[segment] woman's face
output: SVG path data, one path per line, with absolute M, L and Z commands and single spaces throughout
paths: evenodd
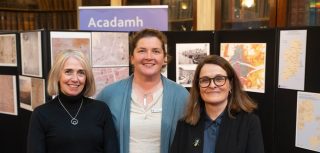
M 200 95 L 201 97 L 205 103 L 205 105 L 226 105 L 228 101 L 228 95 L 231 88 L 230 85 L 229 79 L 226 79 L 227 75 L 226 71 L 219 66 L 215 64 L 206 64 L 201 68 L 200 73 L 199 80 Z M 209 85 L 206 87 L 201 87 L 200 82 L 203 81 L 203 85 Z M 210 78 L 216 78 L 214 79 L 208 79 Z
M 81 63 L 75 58 L 71 57 L 66 60 L 66 61 L 61 72 L 59 81 L 60 89 L 65 95 L 70 96 L 75 96 L 81 93 L 84 88 L 86 80 L 86 76 L 85 71 Z
M 159 75 L 160 76 L 162 66 L 165 64 L 165 58 L 164 51 L 162 48 L 162 44 L 160 40 L 156 37 L 146 37 L 142 38 L 138 41 L 131 57 L 131 62 L 134 66 L 134 74 L 137 75 L 141 76 L 150 77 Z

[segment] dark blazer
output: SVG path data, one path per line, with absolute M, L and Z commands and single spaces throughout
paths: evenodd
M 219 128 L 219 132 L 217 140 L 216 145 L 215 153 L 264 153 L 264 147 L 259 117 L 252 113 L 241 112 L 235 115 L 236 118 L 230 118 L 226 111 L 223 116 L 221 124 Z M 174 140 L 172 144 L 170 149 L 170 153 L 203 153 L 204 127 L 204 115 L 201 115 L 199 122 L 194 126 L 187 123 L 182 120 L 179 121 L 176 130 Z

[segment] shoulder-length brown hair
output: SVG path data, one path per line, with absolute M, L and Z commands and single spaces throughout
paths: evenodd
M 189 98 L 184 118 L 187 123 L 194 125 L 199 121 L 201 112 L 204 108 L 204 102 L 200 95 L 199 78 L 200 72 L 202 68 L 205 64 L 215 64 L 219 66 L 226 71 L 230 84 L 232 92 L 229 94 L 228 98 L 227 111 L 229 116 L 233 119 L 235 114 L 241 111 L 250 112 L 257 108 L 257 104 L 248 96 L 246 92 L 242 90 L 242 86 L 240 81 L 235 71 L 232 67 L 228 61 L 221 57 L 216 55 L 211 55 L 204 58 L 198 65 L 195 72 L 190 93 L 190 98 Z
M 47 90 L 49 95 L 53 96 L 54 95 L 58 95 L 59 93 L 59 81 L 65 62 L 71 57 L 72 57 L 78 60 L 84 68 L 86 76 L 86 80 L 84 89 L 84 96 L 88 97 L 93 96 L 96 90 L 96 88 L 92 70 L 91 65 L 90 65 L 88 60 L 82 52 L 75 50 L 66 50 L 60 52 L 55 59 L 54 63 L 51 68 L 49 73 L 48 80 L 48 85 Z

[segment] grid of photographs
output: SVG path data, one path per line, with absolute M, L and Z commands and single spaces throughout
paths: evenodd
M 193 79 L 194 73 L 198 63 L 205 57 L 210 54 L 210 44 L 208 43 L 180 43 L 176 44 L 176 82 L 181 85 L 185 87 L 191 87 L 191 86 Z
M 63 50 L 78 50 L 84 53 L 88 58 L 92 66 L 97 89 L 97 91 L 93 98 L 106 86 L 129 76 L 129 32 L 96 32 L 74 31 L 52 31 L 48 32 L 49 36 L 48 44 L 50 44 L 48 53 L 43 52 L 42 39 L 43 31 L 34 31 L 30 32 L 20 32 L 21 44 L 20 43 L 21 52 L 21 66 L 22 72 L 19 76 L 18 81 L 19 91 L 15 91 L 21 108 L 32 111 L 38 106 L 42 104 L 46 101 L 45 77 L 42 73 L 46 73 L 50 70 L 50 66 L 46 67 L 42 67 L 42 63 L 51 60 L 50 64 L 52 65 L 57 54 Z M 202 58 L 210 54 L 210 43 L 176 43 L 176 82 L 186 87 L 191 87 L 191 83 L 193 79 L 194 72 L 197 65 Z M 17 65 L 17 60 L 16 39 L 14 34 L 10 34 L 6 35 L 1 35 L 0 40 L 4 40 L 1 43 L 7 46 L 12 45 L 4 50 L 4 48 L 0 48 L 3 56 L 0 59 L 1 64 L 8 65 Z M 162 74 L 167 76 L 167 69 Z M 41 59 L 45 57 L 49 59 Z
M 96 93 L 94 97 L 106 86 L 129 76 L 129 34 L 125 32 L 92 32 L 92 63 L 94 76 L 97 89 Z
M 17 90 L 16 75 L 8 74 L 7 75 L 5 71 L 0 71 L 1 72 L 0 77 L 0 109 L 0 113 L 3 114 L 14 115 L 18 115 L 17 100 Z M 8 33 L 6 34 L 0 34 L 0 68 L 3 67 L 9 67 L 9 69 L 16 69 L 18 61 L 17 56 L 17 34 L 13 33 Z
M 43 74 L 43 63 L 48 59 L 43 59 L 44 49 L 42 45 L 43 38 L 42 37 L 42 30 L 36 31 L 24 32 L 20 33 L 21 59 L 21 63 L 22 73 L 19 77 L 19 92 L 18 90 L 19 104 L 20 108 L 32 111 L 38 106 L 45 102 L 45 80 Z
M 88 58 L 91 63 L 93 70 L 95 81 L 97 89 L 96 93 L 94 97 L 106 86 L 112 83 L 125 78 L 129 76 L 129 34 L 126 32 L 75 32 L 50 32 L 51 47 L 51 64 L 53 64 L 55 57 L 60 51 L 65 50 L 78 50 L 84 53 Z

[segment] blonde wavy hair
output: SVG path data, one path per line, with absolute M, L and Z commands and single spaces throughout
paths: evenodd
M 59 93 L 59 82 L 60 78 L 65 62 L 71 57 L 72 57 L 78 60 L 81 64 L 84 69 L 86 76 L 86 80 L 84 89 L 84 96 L 89 97 L 94 95 L 96 90 L 96 88 L 92 70 L 91 66 L 88 60 L 85 56 L 81 51 L 73 50 L 64 50 L 66 51 L 61 51 L 56 57 L 54 63 L 51 68 L 49 73 L 48 80 L 48 84 L 47 88 L 48 94 L 51 96 L 60 94 Z

